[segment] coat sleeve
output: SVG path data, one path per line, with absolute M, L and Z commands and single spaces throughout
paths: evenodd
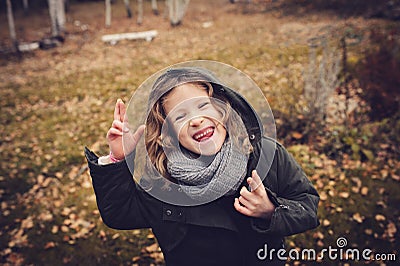
M 145 218 L 145 210 L 142 197 L 140 196 L 141 192 L 133 179 L 125 160 L 116 163 L 105 165 L 98 165 L 98 156 L 85 147 L 85 155 L 87 159 L 94 189 L 96 197 L 97 205 L 104 223 L 109 227 L 115 229 L 125 229 L 146 228 L 150 226 Z
M 265 233 L 284 236 L 287 236 L 303 232 L 314 228 L 319 225 L 319 221 L 317 215 L 319 196 L 316 190 L 299 165 L 281 144 L 276 143 L 276 147 L 274 159 L 270 170 L 264 182 L 269 197 L 276 207 L 270 221 L 266 222 L 259 219 L 252 219 L 253 229 L 261 233 Z

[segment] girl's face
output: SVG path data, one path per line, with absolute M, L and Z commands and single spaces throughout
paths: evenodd
M 167 120 L 173 128 L 178 137 L 180 144 L 187 149 L 195 153 L 208 156 L 216 154 L 221 148 L 225 140 L 227 133 L 225 128 L 222 123 L 222 114 L 215 107 L 212 103 L 207 91 L 204 87 L 196 84 L 188 83 L 178 86 L 171 90 L 164 100 L 163 104 L 164 110 L 167 116 Z

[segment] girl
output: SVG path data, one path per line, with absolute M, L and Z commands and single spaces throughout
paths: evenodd
M 284 237 L 315 228 L 319 224 L 316 214 L 319 197 L 316 191 L 299 166 L 282 145 L 267 137 L 263 137 L 262 126 L 256 112 L 242 96 L 223 84 L 211 73 L 205 69 L 197 67 L 178 67 L 164 72 L 155 82 L 150 92 L 146 122 L 133 135 L 124 127 L 126 108 L 122 101 L 118 100 L 115 107 L 113 124 L 107 134 L 107 139 L 110 149 L 110 155 L 99 158 L 89 150 L 85 150 L 100 212 L 105 224 L 116 229 L 152 228 L 162 250 L 167 265 L 253 265 L 284 264 L 284 257 L 283 242 Z M 132 178 L 132 163 L 135 156 L 135 149 L 143 134 L 147 153 L 147 164 L 142 178 L 136 183 Z M 123 148 L 123 130 L 126 135 Z

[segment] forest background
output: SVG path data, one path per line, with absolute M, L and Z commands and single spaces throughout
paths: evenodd
M 275 116 L 278 138 L 298 160 L 321 195 L 319 210 L 320 226 L 314 230 L 287 238 L 288 249 L 321 249 L 331 247 L 338 248 L 338 239 L 347 241 L 344 248 L 371 249 L 374 254 L 386 254 L 385 260 L 357 262 L 361 264 L 396 264 L 389 255 L 393 254 L 399 262 L 400 201 L 399 122 L 400 69 L 400 1 L 329 1 L 315 0 L 239 1 L 234 4 L 227 0 L 191 0 L 180 26 L 172 26 L 163 14 L 164 1 L 158 1 L 160 12 L 158 16 L 151 14 L 150 1 L 144 1 L 144 19 L 141 25 L 126 17 L 123 1 L 115 1 L 112 8 L 112 25 L 105 27 L 104 1 L 69 1 L 64 30 L 52 48 L 16 53 L 7 27 L 6 1 L 0 1 L 0 151 L 1 155 L 0 168 L 0 263 L 7 265 L 112 264 L 163 265 L 163 258 L 153 234 L 149 229 L 125 231 L 110 230 L 101 222 L 82 149 L 87 146 L 100 155 L 108 153 L 105 135 L 112 119 L 113 108 L 117 97 L 128 101 L 137 87 L 151 74 L 174 63 L 197 59 L 214 60 L 233 65 L 255 80 L 268 100 Z M 53 40 L 47 1 L 30 1 L 29 10 L 24 11 L 22 1 L 12 1 L 18 43 Z M 113 45 L 100 41 L 104 34 L 158 30 L 158 35 L 152 40 L 121 41 Z M 356 264 L 354 257 L 347 260 L 322 260 L 323 264 Z M 292 265 L 316 263 L 312 261 L 287 261 Z M 130 1 L 135 13 L 136 1 Z

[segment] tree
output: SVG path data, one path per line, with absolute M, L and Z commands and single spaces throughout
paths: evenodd
M 7 8 L 7 13 L 8 23 L 9 27 L 10 37 L 12 41 L 12 44 L 14 51 L 18 52 L 18 43 L 16 35 L 14 20 L 13 14 L 11 1 L 10 0 L 6 0 Z
M 62 35 L 62 34 L 65 30 L 65 24 L 66 20 L 65 15 L 65 9 L 64 0 L 48 0 L 49 10 L 51 20 L 52 36 L 54 37 Z
M 28 13 L 29 7 L 29 5 L 28 0 L 23 0 L 23 7 L 25 14 Z
M 190 0 L 167 0 L 168 10 L 169 8 L 169 16 L 170 22 L 172 26 L 176 26 L 180 25 L 187 9 Z
M 166 10 L 168 13 L 169 19 L 172 26 L 180 25 L 188 6 L 190 0 L 166 0 Z M 111 26 L 111 0 L 105 0 L 105 23 L 106 27 Z M 138 13 L 137 24 L 142 24 L 143 20 L 143 0 L 137 0 L 138 8 Z M 151 4 L 153 12 L 156 16 L 160 13 L 158 11 L 157 0 L 151 0 Z M 123 0 L 127 11 L 128 18 L 132 17 L 132 13 L 130 7 L 129 0 Z

